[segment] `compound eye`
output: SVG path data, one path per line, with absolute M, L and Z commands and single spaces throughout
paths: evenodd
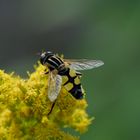
M 41 54 L 41 58 L 45 58 L 46 54 L 46 52 L 45 52 Z
M 43 52 L 40 56 L 40 61 L 42 65 L 45 64 L 48 59 L 49 58 L 54 55 L 52 52 L 48 51 L 47 52 Z
M 44 59 L 46 58 L 46 52 L 45 52 L 41 54 L 40 58 L 40 62 L 43 66 L 44 63 Z

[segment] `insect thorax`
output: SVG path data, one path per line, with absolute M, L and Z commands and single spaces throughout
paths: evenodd
M 65 67 L 64 63 L 62 59 L 54 55 L 50 57 L 46 60 L 46 63 L 47 67 L 51 70 L 49 71 L 53 71 L 55 69 L 59 71 L 63 70 Z

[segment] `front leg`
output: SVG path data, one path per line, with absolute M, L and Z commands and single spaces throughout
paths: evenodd
M 45 69 L 44 72 L 44 74 L 49 74 L 49 70 Z

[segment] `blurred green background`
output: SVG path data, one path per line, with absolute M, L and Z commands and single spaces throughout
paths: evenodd
M 56 53 L 64 54 L 68 58 L 79 58 L 100 59 L 104 61 L 105 65 L 97 69 L 82 72 L 84 73 L 82 81 L 84 87 L 87 93 L 86 97 L 89 103 L 88 110 L 90 116 L 95 116 L 95 121 L 89 128 L 88 132 L 82 135 L 81 140 L 91 139 L 96 140 L 140 140 L 140 62 L 139 64 L 140 56 L 140 0 L 127 1 L 125 0 L 86 0 L 88 1 L 80 0 L 52 0 L 39 0 L 41 1 L 33 0 L 24 0 L 20 1 L 16 0 L 12 1 L 4 0 L 6 1 L 0 1 L 0 68 L 8 72 L 14 71 L 24 77 L 26 77 L 26 71 L 33 71 L 33 66 L 39 58 L 36 54 L 44 50 L 50 50 Z

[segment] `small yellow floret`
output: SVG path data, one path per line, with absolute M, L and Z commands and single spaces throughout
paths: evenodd
M 48 115 L 52 107 L 53 103 L 49 99 L 47 94 L 48 82 L 48 75 L 43 74 L 46 67 L 40 65 L 35 67 L 36 71 L 32 73 L 28 73 L 29 77 L 27 80 L 23 79 L 18 76 L 16 76 L 12 73 L 7 75 L 4 71 L 0 70 L 0 138 L 7 140 L 20 140 L 18 139 L 25 140 L 31 139 L 40 140 L 49 140 L 53 139 L 68 140 L 77 140 L 80 138 L 71 135 L 61 130 L 62 127 L 71 127 L 80 132 L 85 132 L 92 119 L 88 115 L 86 112 L 87 103 L 85 99 L 80 100 L 76 100 L 68 91 L 73 85 L 69 83 L 67 88 L 62 86 L 61 91 L 57 99 L 53 109 L 50 115 Z M 76 78 L 74 83 L 80 83 Z M 75 74 L 71 71 L 72 76 Z M 66 77 L 64 80 L 67 81 Z

